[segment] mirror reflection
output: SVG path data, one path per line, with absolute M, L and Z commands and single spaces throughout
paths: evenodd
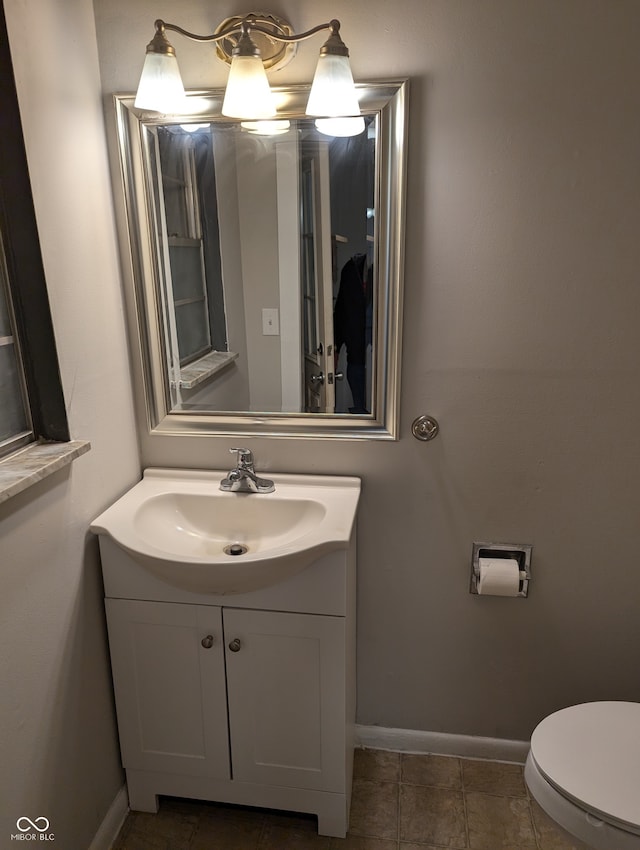
M 158 243 L 166 253 L 162 286 L 172 411 L 239 410 L 266 412 L 367 414 L 371 412 L 374 303 L 376 117 L 367 116 L 362 133 L 345 138 L 320 133 L 312 119 L 245 123 L 197 122 L 146 126 Z
M 136 378 L 146 400 L 146 423 L 153 433 L 393 438 L 397 437 L 406 156 L 406 81 L 358 84 L 360 111 L 357 128 L 340 128 L 334 119 L 312 119 L 305 115 L 308 86 L 278 88 L 278 121 L 241 122 L 221 116 L 222 91 L 188 93 L 183 114 L 170 117 L 135 109 L 133 95 L 113 96 L 119 167 L 115 182 L 131 326 L 137 358 Z

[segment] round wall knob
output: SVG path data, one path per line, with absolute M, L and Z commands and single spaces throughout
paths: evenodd
M 233 652 L 237 652 L 240 650 L 241 646 L 241 641 L 237 638 L 232 640 L 229 644 L 229 649 Z
M 201 644 L 204 648 L 208 649 L 212 647 L 214 642 L 214 638 L 213 635 L 207 635 L 206 637 L 202 639 Z
M 422 441 L 428 441 L 434 439 L 437 435 L 439 431 L 439 424 L 434 418 L 426 415 L 422 415 L 414 420 L 412 424 L 412 432 L 413 436 Z

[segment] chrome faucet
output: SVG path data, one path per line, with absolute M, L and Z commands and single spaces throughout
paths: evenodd
M 272 480 L 258 477 L 255 472 L 252 452 L 245 448 L 231 448 L 230 453 L 237 453 L 237 466 L 220 482 L 220 490 L 233 492 L 254 493 L 269 493 L 275 491 L 275 486 Z

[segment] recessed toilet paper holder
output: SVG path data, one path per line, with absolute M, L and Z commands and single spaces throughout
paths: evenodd
M 529 584 L 531 577 L 531 563 L 532 545 L 526 544 L 521 544 L 474 542 L 472 552 L 472 564 L 470 588 L 470 593 L 478 595 L 478 587 L 480 576 L 480 558 L 505 559 L 513 559 L 517 561 L 521 575 L 518 596 L 527 597 Z

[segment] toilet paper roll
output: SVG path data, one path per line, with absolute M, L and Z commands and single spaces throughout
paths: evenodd
M 515 559 L 479 558 L 479 573 L 478 593 L 484 595 L 507 596 L 511 597 L 518 596 L 519 592 L 520 573 L 518 563 Z

